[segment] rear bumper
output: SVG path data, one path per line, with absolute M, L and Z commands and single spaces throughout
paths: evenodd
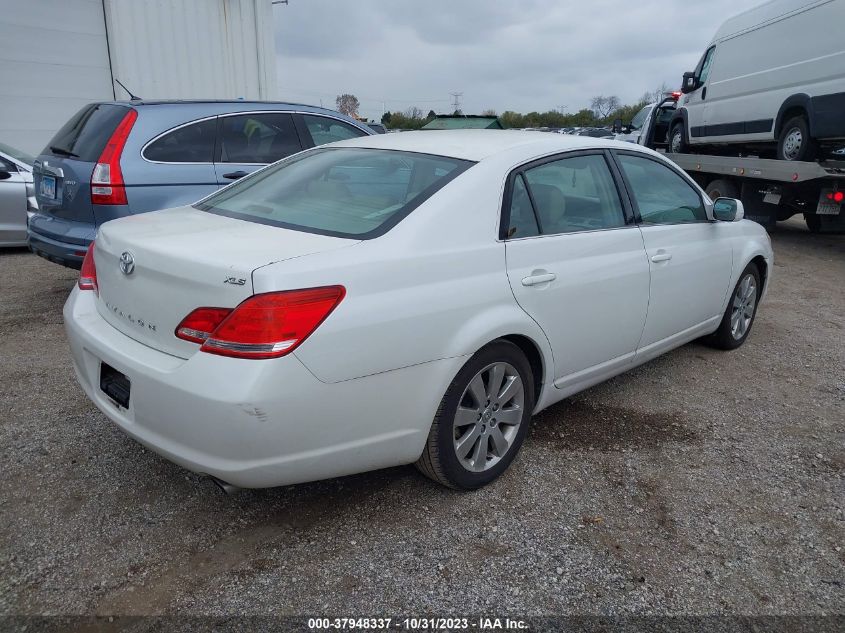
M 420 456 L 439 401 L 464 359 L 448 359 L 334 384 L 321 383 L 294 355 L 267 361 L 239 360 L 198 352 L 186 360 L 162 353 L 133 340 L 109 325 L 97 312 L 95 293 L 74 289 L 64 308 L 64 320 L 78 382 L 94 404 L 127 434 L 172 461 L 194 471 L 209 474 L 237 486 L 258 488 L 310 481 L 414 462 Z M 131 384 L 131 395 L 127 409 L 119 407 L 98 387 L 102 361 L 128 376 Z
M 81 265 L 86 250 L 96 234 L 96 227 L 92 224 L 73 222 L 34 212 L 29 218 L 27 234 L 27 242 L 30 249 L 38 255 L 53 262 L 72 268 L 79 269 Z

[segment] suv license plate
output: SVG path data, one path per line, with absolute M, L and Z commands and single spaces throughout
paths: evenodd
M 51 199 L 56 199 L 56 179 L 51 176 L 42 175 L 40 183 L 40 192 L 43 197 Z

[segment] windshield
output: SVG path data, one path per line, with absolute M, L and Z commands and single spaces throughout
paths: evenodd
M 24 152 L 3 143 L 0 143 L 0 151 L 14 159 L 31 166 L 33 165 L 35 158 Z
M 366 239 L 383 234 L 442 187 L 471 166 L 472 162 L 439 156 L 398 151 L 357 148 L 320 148 L 281 161 L 197 203 L 195 208 L 218 214 L 254 222 L 309 232 L 348 238 Z
M 650 104 L 644 107 L 635 115 L 630 124 L 631 129 L 637 130 L 641 129 L 652 107 Z

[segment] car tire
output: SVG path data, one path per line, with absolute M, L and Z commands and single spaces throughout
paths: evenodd
M 668 151 L 671 153 L 687 153 L 689 150 L 688 142 L 686 136 L 685 126 L 681 120 L 672 126 L 668 138 Z
M 813 161 L 818 154 L 818 146 L 815 140 L 810 135 L 809 125 L 804 115 L 799 115 L 788 120 L 783 126 L 779 134 L 777 149 L 777 156 L 778 160 L 797 161 Z
M 705 191 L 710 198 L 715 201 L 716 198 L 720 197 L 724 197 L 736 199 L 740 199 L 740 192 L 738 187 L 733 181 L 722 179 L 717 179 L 708 184 Z
M 741 346 L 747 338 L 753 325 L 762 291 L 761 275 L 756 264 L 750 263 L 743 271 L 732 292 L 722 320 L 716 332 L 704 340 L 709 344 L 719 349 L 726 350 L 732 350 Z
M 525 438 L 535 402 L 533 373 L 525 355 L 513 342 L 497 340 L 475 353 L 460 370 L 448 388 L 436 412 L 423 453 L 415 465 L 426 476 L 450 488 L 468 490 L 480 488 L 494 480 L 506 470 L 515 457 Z M 500 378 L 500 388 L 496 391 L 490 384 Z

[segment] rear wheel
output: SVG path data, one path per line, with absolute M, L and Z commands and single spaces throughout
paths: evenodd
M 756 265 L 751 262 L 741 274 L 729 301 L 718 330 L 705 341 L 724 351 L 739 348 L 745 341 L 751 330 L 756 314 L 758 303 L 762 289 L 760 273 Z
M 475 354 L 458 373 L 443 398 L 434 419 L 424 452 L 415 465 L 424 475 L 446 486 L 459 489 L 473 489 L 481 487 L 497 478 L 513 461 L 525 437 L 534 405 L 534 385 L 530 364 L 521 350 L 516 345 L 499 339 Z
M 804 115 L 799 115 L 788 120 L 780 131 L 777 150 L 777 159 L 791 161 L 811 161 L 815 159 L 818 153 L 818 145 L 810 135 L 809 125 Z

